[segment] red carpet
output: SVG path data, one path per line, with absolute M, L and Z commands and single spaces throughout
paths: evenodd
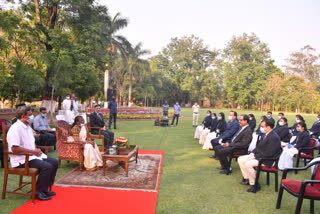
M 54 186 L 53 189 L 57 194 L 51 201 L 36 201 L 36 204 L 32 205 L 30 201 L 26 203 L 11 213 L 16 214 L 24 214 L 28 213 L 37 214 L 43 213 L 52 214 L 76 213 L 83 214 L 97 213 L 120 214 L 124 213 L 143 214 L 148 214 L 155 213 L 158 192 L 153 192 L 130 190 L 131 191 L 123 190 L 117 190 L 97 188 L 77 187 L 58 187 Z M 160 151 L 140 150 L 139 154 L 161 154 L 163 158 L 164 152 Z M 161 168 L 163 159 L 162 157 L 159 171 L 161 174 Z M 160 179 L 160 175 L 159 174 L 157 190 L 158 191 Z

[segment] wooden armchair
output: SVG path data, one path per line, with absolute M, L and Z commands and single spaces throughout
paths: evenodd
M 2 123 L 2 139 L 4 154 L 4 175 L 3 184 L 2 199 L 5 199 L 6 193 L 18 194 L 20 195 L 31 196 L 33 205 L 35 202 L 36 178 L 39 172 L 39 170 L 35 168 L 29 168 L 29 156 L 33 155 L 32 154 L 24 153 L 20 153 L 8 152 L 7 147 L 6 138 L 6 134 L 5 130 L 4 123 Z M 8 155 L 25 155 L 25 167 L 23 168 L 13 168 L 9 166 L 8 161 Z M 15 190 L 9 191 L 5 188 L 7 188 L 8 174 L 19 175 L 20 177 L 19 182 L 19 186 Z M 26 193 L 21 191 L 24 186 L 31 184 L 32 188 L 31 191 L 30 191 Z M 53 148 L 50 146 L 37 146 L 37 148 L 44 149 L 46 154 L 48 153 L 48 149 Z M 32 178 L 31 182 L 23 182 L 23 176 L 29 176 Z
M 101 151 L 104 151 L 104 135 L 101 134 L 102 127 L 91 127 L 90 122 L 90 117 L 92 113 L 86 113 L 87 129 L 88 137 L 90 138 L 97 139 L 101 139 L 102 143 L 102 145 L 97 145 L 99 146 Z M 91 133 L 92 129 L 98 130 L 98 134 L 93 134 Z
M 56 126 L 56 132 L 57 144 L 58 152 L 59 168 L 61 164 L 61 160 L 70 161 L 76 161 L 80 163 L 80 170 L 83 170 L 84 162 L 83 150 L 84 146 L 82 143 L 74 141 L 75 142 L 68 142 L 69 130 L 66 129 L 61 127 Z

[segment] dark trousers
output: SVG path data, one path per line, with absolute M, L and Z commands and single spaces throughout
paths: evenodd
M 111 129 L 112 119 L 113 117 L 114 123 L 114 129 L 116 129 L 116 125 L 117 113 L 110 113 L 109 122 L 109 129 Z
M 168 116 L 168 111 L 163 111 L 163 116 Z
M 36 193 L 40 192 L 47 191 L 49 187 L 53 185 L 58 167 L 58 160 L 55 159 L 48 156 L 47 155 L 47 159 L 43 159 L 43 160 L 36 159 L 29 161 L 29 168 L 35 168 L 39 169 L 39 173 L 36 184 Z M 21 164 L 21 165 L 16 168 L 24 168 L 25 164 Z
M 227 157 L 232 151 L 232 149 L 233 148 L 229 147 L 224 148 L 223 146 L 219 145 L 218 145 L 213 148 L 215 150 L 215 154 L 219 160 L 221 165 L 223 169 L 228 169 L 229 165 Z
M 212 148 L 214 148 L 216 146 L 220 145 L 219 142 L 220 138 L 218 137 L 216 138 L 215 138 L 211 140 Z
M 55 132 L 41 131 L 41 134 L 43 134 L 47 136 L 47 141 L 46 145 L 49 146 L 54 146 L 55 149 L 56 147 L 56 134 Z
M 176 117 L 176 125 L 178 125 L 179 115 L 180 114 L 174 114 L 171 125 L 173 125 L 175 120 Z
M 101 135 L 105 136 L 104 137 L 104 146 L 105 150 L 112 146 L 112 145 L 114 141 L 114 133 L 108 130 L 101 130 Z

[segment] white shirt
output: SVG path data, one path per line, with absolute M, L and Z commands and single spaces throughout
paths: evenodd
M 199 113 L 200 107 L 198 104 L 197 105 L 193 105 L 192 108 L 193 113 Z
M 17 122 L 12 125 L 9 130 L 7 135 L 8 147 L 9 152 L 12 152 L 12 146 L 18 146 L 27 149 L 31 150 L 35 150 L 36 149 L 35 140 L 31 127 L 25 124 L 19 120 L 17 120 Z M 25 155 L 10 155 L 10 162 L 12 167 L 16 167 L 20 164 L 24 164 L 25 162 Z M 30 156 L 29 157 L 29 161 L 30 161 L 34 159 L 46 159 L 47 157 L 46 155 L 42 153 L 39 157 L 34 155 Z

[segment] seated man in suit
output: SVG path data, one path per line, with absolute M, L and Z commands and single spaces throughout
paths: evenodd
M 90 126 L 93 127 L 101 127 L 101 135 L 105 136 L 104 137 L 104 146 L 105 150 L 112 146 L 114 139 L 114 133 L 106 129 L 106 127 L 105 123 L 103 119 L 103 115 L 99 112 L 101 108 L 102 107 L 98 104 L 96 105 L 95 106 L 95 112 L 90 115 Z M 100 130 L 92 128 L 91 131 L 91 133 L 96 135 L 97 133 L 98 135 L 99 131 Z
M 239 131 L 235 134 L 231 140 L 225 143 L 222 143 L 218 145 L 213 148 L 215 150 L 217 158 L 219 159 L 221 165 L 222 166 L 217 169 L 222 169 L 221 174 L 229 174 L 227 173 L 232 171 L 229 168 L 229 164 L 227 160 L 227 156 L 233 152 L 236 154 L 245 155 L 243 154 L 248 154 L 248 148 L 252 138 L 252 132 L 250 127 L 249 126 L 249 116 L 247 115 L 241 115 L 239 121 L 240 127 Z
M 314 136 L 319 137 L 320 135 L 320 115 L 319 113 L 316 119 L 318 120 L 313 124 L 313 125 L 311 129 L 309 129 L 310 136 Z
M 285 143 L 289 143 L 290 139 L 290 137 L 289 128 L 287 124 L 287 120 L 284 116 L 283 118 L 281 118 L 279 123 L 279 127 L 277 127 L 273 130 L 279 135 L 281 142 Z
M 56 142 L 56 134 L 54 130 L 49 127 L 48 121 L 46 116 L 47 112 L 45 107 L 42 107 L 38 110 L 40 110 L 40 112 L 34 119 L 33 124 L 33 128 L 37 131 L 46 136 L 47 136 L 47 146 L 54 146 L 55 148 Z
M 212 140 L 211 139 L 211 143 L 213 148 L 218 145 L 222 143 L 224 143 L 228 141 L 230 142 L 231 139 L 234 135 L 239 129 L 240 127 L 239 122 L 237 118 L 237 112 L 233 111 L 230 111 L 229 114 L 229 118 L 228 116 L 229 121 L 228 121 L 226 129 L 223 134 L 219 135 L 220 136 L 216 138 Z M 216 158 L 216 156 L 215 155 L 211 155 L 210 158 Z
M 253 168 L 259 165 L 259 159 L 268 158 L 274 158 L 278 156 L 281 151 L 281 147 L 280 138 L 274 130 L 273 132 L 274 122 L 270 119 L 261 122 L 261 132 L 265 132 L 265 135 L 261 141 L 257 145 L 255 149 L 248 155 L 240 156 L 238 159 L 238 163 L 240 167 L 244 179 L 240 184 L 247 185 L 251 184 L 251 187 L 246 191 L 250 192 L 255 193 L 260 190 L 260 186 L 258 183 L 256 189 L 255 186 L 256 170 Z M 268 167 L 272 167 L 274 163 L 273 161 L 265 161 L 262 163 Z
M 7 138 L 8 144 L 8 148 L 9 152 L 20 153 L 27 153 L 31 154 L 29 157 L 29 168 L 37 168 L 39 172 L 38 178 L 36 184 L 36 199 L 41 200 L 50 200 L 52 196 L 56 195 L 56 192 L 49 191 L 49 187 L 53 185 L 58 167 L 58 161 L 55 159 L 48 156 L 41 152 L 41 150 L 36 148 L 34 136 L 31 128 L 28 122 L 30 116 L 32 112 L 30 107 L 21 107 L 17 112 L 17 122 L 11 126 L 8 132 Z M 10 159 L 11 167 L 18 168 L 24 168 L 25 164 L 25 155 L 10 155 Z

